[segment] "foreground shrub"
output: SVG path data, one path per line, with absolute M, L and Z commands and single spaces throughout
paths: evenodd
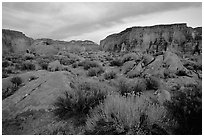
M 88 71 L 87 75 L 91 77 L 93 76 L 97 76 L 101 75 L 104 71 L 102 67 L 93 67 L 95 68 L 90 68 Z
M 111 71 L 109 72 L 108 72 L 104 74 L 104 77 L 107 81 L 108 79 L 112 79 L 116 78 L 116 72 Z
M 90 109 L 95 107 L 96 106 L 105 99 L 106 95 L 106 90 L 102 88 L 95 83 L 92 83 L 82 82 L 80 83 L 71 86 L 73 87 L 72 91 L 67 91 L 64 93 L 64 97 L 58 97 L 54 105 L 56 107 L 55 112 L 55 114 L 62 118 L 67 118 L 67 115 L 87 115 Z
M 143 96 L 140 97 L 132 95 L 127 97 L 125 97 L 118 95 L 110 95 L 105 99 L 104 103 L 99 105 L 99 106 L 92 110 L 90 115 L 87 120 L 86 125 L 86 130 L 87 130 L 86 134 L 141 134 L 169 134 L 168 127 L 170 126 L 165 122 L 168 121 L 165 114 L 167 113 L 166 109 L 158 104 L 153 105 Z
M 167 103 L 168 110 L 170 111 L 173 116 L 177 121 L 179 125 L 177 129 L 176 127 L 175 134 L 184 134 L 193 135 L 197 134 L 201 135 L 202 133 L 202 88 L 195 85 L 187 85 L 183 91 L 177 91 L 177 94 L 172 98 L 172 102 Z

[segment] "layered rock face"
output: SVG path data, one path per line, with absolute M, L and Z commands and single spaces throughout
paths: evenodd
M 33 39 L 26 36 L 21 32 L 10 30 L 3 29 L 2 32 L 2 47 L 3 45 L 2 50 L 3 54 L 12 53 L 16 53 L 24 51 L 26 51 L 26 49 L 30 47 L 33 42 Z
M 41 39 L 36 39 L 33 43 L 30 48 L 31 51 L 37 53 L 35 54 L 44 55 L 54 55 L 59 53 L 65 51 L 65 52 L 70 51 L 76 52 L 80 50 L 80 51 L 85 50 L 89 48 L 91 49 L 98 48 L 99 46 L 99 45 L 91 41 L 86 40 L 84 41 L 75 41 L 73 40 L 68 42 L 66 41 L 61 41 L 49 39 L 44 39 L 45 38 Z
M 160 25 L 153 26 L 147 27 L 136 27 L 128 28 L 125 30 L 117 34 L 113 34 L 108 36 L 104 39 L 100 41 L 100 46 L 106 51 L 123 51 L 127 50 L 138 49 L 144 51 L 149 50 L 147 51 L 155 50 L 159 51 L 163 50 L 172 49 L 179 51 L 188 52 L 193 50 L 197 44 L 201 47 L 202 41 L 201 43 L 202 37 L 202 29 L 201 27 L 192 29 L 194 28 L 189 27 L 184 23 L 182 24 Z

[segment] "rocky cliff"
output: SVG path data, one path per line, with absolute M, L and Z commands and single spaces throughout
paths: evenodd
M 108 51 L 119 51 L 124 50 L 139 49 L 143 51 L 150 50 L 155 50 L 159 51 L 162 50 L 166 50 L 169 48 L 173 48 L 174 50 L 188 52 L 188 51 L 192 51 L 192 47 L 194 49 L 196 41 L 201 47 L 202 33 L 202 27 L 194 28 L 189 27 L 184 23 L 182 24 L 158 25 L 154 26 L 138 27 L 127 28 L 127 29 L 117 34 L 113 34 L 108 36 L 104 39 L 100 41 L 100 45 L 104 50 Z
M 33 39 L 28 37 L 24 34 L 22 32 L 10 30 L 3 29 L 2 32 L 2 50 L 3 54 L 6 54 L 11 52 L 12 53 L 20 52 L 25 51 L 26 51 L 26 49 L 30 47 L 33 42 Z

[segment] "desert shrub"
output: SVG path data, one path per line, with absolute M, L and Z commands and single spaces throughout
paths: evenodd
M 76 62 L 72 64 L 73 69 L 74 68 L 77 68 L 78 67 L 78 63 Z
M 55 112 L 56 115 L 62 118 L 68 118 L 69 116 L 76 115 L 84 115 L 88 114 L 89 110 L 94 107 L 96 106 L 105 99 L 106 95 L 106 90 L 98 86 L 97 84 L 93 83 L 83 82 L 81 82 L 71 87 L 73 88 L 72 91 L 68 91 L 64 92 L 64 97 L 58 97 L 54 105 L 56 107 Z
M 73 59 L 71 59 L 67 57 L 65 59 L 65 57 L 61 59 L 60 60 L 60 64 L 66 65 L 70 65 L 74 63 L 76 61 Z
M 5 68 L 2 68 L 2 74 L 8 75 L 9 74 L 13 73 L 13 69 L 9 67 Z
M 90 68 L 88 71 L 87 75 L 91 77 L 93 76 L 97 76 L 101 75 L 104 71 L 102 67 L 92 67 L 94 68 Z
M 11 81 L 14 85 L 14 86 L 18 87 L 21 83 L 22 85 L 22 79 L 21 78 L 17 76 L 18 77 L 13 77 L 11 80 Z
M 4 68 L 9 66 L 9 62 L 7 61 L 3 61 L 2 64 L 3 69 Z
M 194 85 L 187 85 L 184 89 L 183 91 L 179 91 L 175 92 L 178 93 L 172 97 L 172 102 L 169 102 L 166 104 L 169 111 L 171 113 L 178 123 L 179 126 L 175 129 L 175 134 L 187 134 L 189 135 L 202 134 L 202 91 L 201 87 Z
M 140 57 L 135 53 L 127 53 L 129 54 L 125 54 L 122 58 L 121 61 L 124 63 L 128 61 L 136 60 L 134 61 L 139 60 L 140 60 Z
M 116 78 L 116 72 L 111 71 L 109 72 L 108 72 L 104 74 L 104 77 L 107 81 L 108 79 L 112 79 Z
M 132 93 L 137 94 L 139 92 L 144 92 L 142 91 L 146 90 L 146 85 L 142 85 L 145 83 L 142 84 L 138 83 L 133 84 L 135 85 L 131 85 L 131 83 L 130 83 L 126 80 L 125 79 L 121 79 L 119 82 L 119 86 L 118 84 L 119 88 L 118 91 L 122 96 L 126 96 L 127 94 Z
M 120 59 L 117 59 L 110 61 L 110 66 L 118 66 L 118 67 L 123 65 L 122 61 Z
M 166 113 L 167 113 L 166 109 L 158 104 L 153 105 L 143 96 L 140 97 L 138 96 L 131 95 L 127 97 L 122 96 L 115 94 L 117 95 L 108 95 L 103 104 L 101 104 L 97 107 L 92 110 L 87 120 L 86 125 L 86 130 L 87 130 L 86 134 L 110 134 L 108 135 L 115 134 L 169 134 L 168 127 L 171 125 L 165 122 L 166 120 L 167 122 Z
M 16 91 L 17 91 L 22 83 L 22 79 L 21 78 L 17 76 L 18 77 L 14 77 L 11 79 L 12 85 L 11 87 L 6 88 L 6 90 L 3 90 L 2 95 L 2 99 L 4 99 L 14 94 L 15 92 Z
M 2 98 L 3 100 L 8 97 L 14 94 L 16 90 L 17 92 L 18 88 L 19 87 L 13 86 L 6 88 L 6 90 L 3 90 L 2 93 Z
M 87 70 L 94 67 L 101 67 L 101 65 L 96 62 L 88 60 L 84 60 L 86 61 L 79 62 L 78 65 L 79 66 L 83 66 L 85 70 Z
M 21 70 L 35 70 L 35 65 L 33 63 L 29 62 L 23 62 L 21 68 Z
M 2 78 L 6 78 L 10 76 L 6 73 L 2 72 Z
M 50 62 L 50 60 L 48 59 L 44 59 L 38 58 L 40 59 L 37 59 L 38 64 L 40 65 L 43 70 L 47 70 L 48 69 L 48 65 Z
M 146 80 L 147 90 L 157 90 L 160 86 L 159 78 L 158 80 L 156 77 L 152 76 L 148 77 L 146 77 L 145 80 Z

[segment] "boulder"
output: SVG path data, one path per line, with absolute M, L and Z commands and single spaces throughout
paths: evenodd
M 164 71 L 165 69 L 163 67 L 163 56 L 161 55 L 159 56 L 157 56 L 154 61 L 147 66 L 146 65 L 145 69 L 143 73 L 144 75 L 147 74 L 155 76 L 162 78 L 164 78 Z
M 181 71 L 185 73 L 188 73 L 188 71 L 183 65 L 179 57 L 174 53 L 167 51 L 169 52 L 165 52 L 164 57 L 164 62 L 167 67 L 171 73 L 179 73 L 179 71 Z
M 125 74 L 131 70 L 136 64 L 136 62 L 134 61 L 127 61 L 129 62 L 125 62 L 122 67 L 122 73 Z
M 145 66 L 146 66 L 154 60 L 154 57 L 149 54 L 145 54 L 145 56 L 144 54 L 142 58 L 143 58 L 144 67 Z
M 135 66 L 137 67 L 133 67 L 133 69 L 127 73 L 127 76 L 130 78 L 136 77 L 140 76 L 143 70 L 142 66 L 142 62 L 141 62 L 137 65 Z

